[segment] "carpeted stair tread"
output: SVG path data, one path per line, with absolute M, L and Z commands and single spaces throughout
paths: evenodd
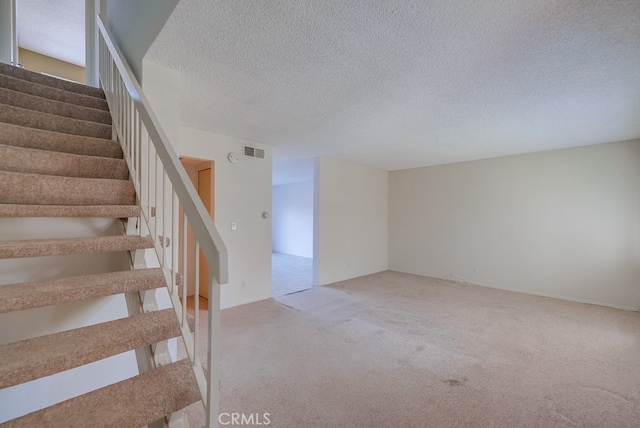
M 64 371 L 148 345 L 174 338 L 181 334 L 174 309 L 165 309 L 71 330 L 12 343 L 0 345 L 0 388 L 5 388 Z
M 76 119 L 31 110 L 0 103 L 0 122 L 9 123 L 21 126 L 63 133 L 98 138 L 106 139 L 110 140 L 113 134 L 111 125 Z
M 14 172 L 0 171 L 0 204 L 40 205 L 132 205 L 136 203 L 135 190 L 132 182 L 128 180 L 120 180 L 96 178 L 86 178 L 51 176 Z
M 0 313 L 9 312 L 100 297 L 136 291 L 153 289 L 165 286 L 165 280 L 161 268 L 151 268 L 134 270 L 111 272 L 50 280 L 36 281 L 27 283 L 9 284 L 0 286 Z
M 26 109 L 59 116 L 104 124 L 111 125 L 111 114 L 107 111 L 76 105 L 24 93 L 0 87 L 0 103 Z
M 78 135 L 74 135 L 25 127 L 8 123 L 0 122 L 0 144 L 6 144 L 12 146 L 25 147 L 33 149 L 92 156 L 98 156 L 122 159 L 122 148 L 117 141 L 106 140 L 102 138 L 85 137 Z
M 119 159 L 62 153 L 13 146 L 0 144 L 0 170 L 14 172 L 72 177 L 117 179 L 126 180 L 129 176 L 129 171 L 125 160 Z
M 34 427 L 45 428 L 57 427 L 74 428 L 97 427 L 138 427 L 145 426 L 193 403 L 201 399 L 189 360 L 182 360 L 156 369 L 148 373 L 131 378 L 13 420 L 2 426 L 14 428 L 30 428 Z
M 141 213 L 120 144 L 114 138 L 112 119 L 103 90 L 70 82 L 0 63 L 0 217 L 85 217 L 124 218 L 139 217 Z M 175 310 L 171 308 L 12 343 L 0 345 L 0 389 L 25 383 L 179 336 L 181 331 Z M 159 420 L 201 399 L 199 389 L 189 360 L 182 360 L 4 423 L 0 427 L 141 427 Z M 0 289 L 0 314 L 69 303 L 89 299 L 164 287 L 166 282 L 161 268 L 104 273 L 3 285 Z M 0 241 L 0 259 L 132 251 L 154 248 L 151 236 L 119 235 L 99 237 L 40 239 Z
M 125 251 L 152 248 L 153 244 L 151 237 L 140 237 L 136 235 L 131 236 L 127 235 L 114 236 L 83 238 L 69 238 L 26 240 L 20 240 L 0 241 L 0 258 L 14 258 L 37 257 L 74 254 L 104 252 Z
M 107 218 L 122 218 L 139 217 L 141 208 L 137 205 L 104 205 L 82 206 L 58 205 L 30 205 L 8 204 L 0 204 L 0 218 L 5 217 L 84 217 Z
M 0 74 L 2 74 L 19 79 L 67 91 L 104 99 L 105 97 L 102 89 L 96 88 L 79 83 L 71 82 L 53 77 L 44 75 L 43 74 L 5 64 L 0 62 Z
M 6 88 L 26 94 L 32 95 L 53 100 L 101 110 L 108 111 L 108 105 L 105 99 L 89 96 L 67 91 L 60 89 L 23 80 L 2 74 L 0 74 L 0 87 Z

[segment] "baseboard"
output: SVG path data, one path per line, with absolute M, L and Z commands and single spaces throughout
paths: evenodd
M 629 311 L 640 312 L 640 308 L 612 304 L 610 303 L 601 302 L 554 294 L 544 293 L 527 290 L 496 286 L 485 284 L 468 282 L 465 278 L 466 285 L 478 286 L 482 287 L 508 291 L 524 294 L 551 298 L 579 303 L 589 304 Z M 430 278 L 438 279 L 440 278 L 408 271 L 404 271 L 395 269 L 389 269 L 389 271 L 405 273 Z

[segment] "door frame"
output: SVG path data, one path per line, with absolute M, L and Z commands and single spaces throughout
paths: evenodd
M 210 195 L 209 196 L 210 204 L 204 204 L 213 221 L 215 214 L 215 161 L 207 159 L 195 158 L 183 156 L 179 158 L 191 181 L 202 200 L 202 195 L 200 195 L 199 182 L 199 172 L 204 170 L 211 169 Z M 195 245 L 192 243 L 193 237 L 191 232 L 188 237 L 187 268 L 188 272 L 187 279 L 187 295 L 193 295 L 195 292 Z M 208 299 L 208 275 L 200 275 L 200 296 Z M 200 259 L 201 273 L 204 265 L 208 268 L 201 252 Z M 180 237 L 180 242 L 183 242 L 182 229 L 182 225 L 179 229 Z M 180 261 L 182 261 L 182 255 L 180 255 Z M 180 217 L 182 222 L 182 214 Z

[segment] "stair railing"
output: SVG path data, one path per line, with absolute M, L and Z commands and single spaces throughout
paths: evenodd
M 123 150 L 138 197 L 141 213 L 142 224 L 138 224 L 136 233 L 153 238 L 155 251 L 163 271 L 173 306 L 179 319 L 187 355 L 191 362 L 207 414 L 207 427 L 218 426 L 220 371 L 219 367 L 220 285 L 228 282 L 228 264 L 226 247 L 181 163 L 159 123 L 126 61 L 101 19 L 97 15 L 98 39 L 98 64 L 99 78 L 113 117 L 113 123 Z M 198 254 L 202 254 L 208 263 L 209 277 L 208 334 L 204 344 L 200 339 L 199 310 L 199 259 Z M 187 290 L 190 283 L 194 283 L 194 331 L 191 332 L 187 315 Z M 207 347 L 208 364 L 206 376 L 198 357 L 202 345 Z M 190 272 L 188 254 L 195 254 L 195 268 Z

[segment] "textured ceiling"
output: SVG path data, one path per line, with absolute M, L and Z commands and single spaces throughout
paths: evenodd
M 85 0 L 17 0 L 18 40 L 20 47 L 84 67 L 85 63 Z
M 630 139 L 640 138 L 640 0 L 461 0 L 439 1 L 409 0 L 294 0 L 249 1 L 181 0 L 148 53 L 148 60 L 182 71 L 182 121 L 189 125 L 274 146 L 276 158 L 291 159 L 322 155 L 391 170 Z

